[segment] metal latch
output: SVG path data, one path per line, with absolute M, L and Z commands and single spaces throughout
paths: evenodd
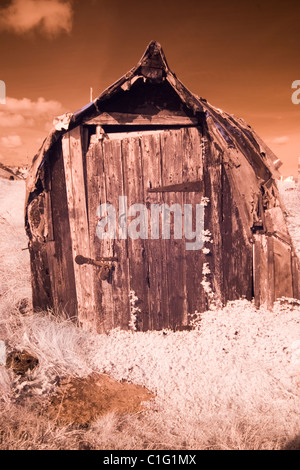
M 147 189 L 148 193 L 170 192 L 202 192 L 203 190 L 203 181 L 195 181 L 191 182 L 185 182 L 177 184 L 152 188 Z
M 87 264 L 93 265 L 101 268 L 100 271 L 100 276 L 101 280 L 107 280 L 109 277 L 112 270 L 112 263 L 113 261 L 117 261 L 119 260 L 115 257 L 101 257 L 100 260 L 94 260 L 90 258 L 85 257 L 81 255 L 77 255 L 75 258 L 75 262 L 80 265 Z

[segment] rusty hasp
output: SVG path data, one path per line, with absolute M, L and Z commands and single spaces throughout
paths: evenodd
M 118 258 L 114 257 L 103 257 L 99 259 L 101 260 L 94 260 L 90 258 L 85 257 L 81 255 L 77 255 L 75 258 L 75 262 L 80 265 L 87 264 L 88 264 L 101 267 L 110 263 L 114 261 L 118 261 Z
M 117 257 L 103 257 L 99 259 L 101 260 L 94 260 L 90 258 L 85 257 L 81 255 L 77 255 L 75 258 L 75 262 L 79 265 L 89 264 L 100 268 L 100 272 L 99 274 L 101 282 L 106 280 L 109 281 L 113 270 L 113 266 L 112 263 L 113 261 L 117 261 Z
M 203 181 L 197 181 L 193 182 L 188 182 L 171 185 L 152 188 L 148 188 L 148 193 L 167 192 L 199 192 L 203 191 Z

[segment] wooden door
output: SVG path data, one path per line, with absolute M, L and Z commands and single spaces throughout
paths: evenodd
M 186 240 L 184 236 L 180 239 L 174 237 L 174 224 L 171 223 L 171 239 L 163 239 L 162 225 L 153 229 L 151 225 L 151 207 L 176 204 L 182 208 L 182 218 L 184 218 L 184 204 L 190 204 L 193 209 L 193 216 L 195 225 L 196 204 L 201 204 L 203 193 L 203 168 L 201 150 L 201 133 L 197 127 L 168 130 L 120 134 L 113 134 L 91 145 L 86 156 L 86 188 L 90 244 L 89 255 L 92 259 L 99 261 L 103 258 L 118 258 L 111 265 L 111 274 L 107 280 L 101 280 L 101 268 L 93 267 L 93 285 L 89 287 L 94 293 L 95 308 L 97 313 L 99 331 L 106 331 L 114 327 L 128 328 L 129 322 L 139 330 L 170 328 L 181 328 L 188 324 L 188 314 L 203 310 L 205 295 L 202 284 L 203 254 L 201 250 L 191 251 L 186 249 Z M 147 208 L 148 237 L 135 239 L 124 232 L 136 218 L 127 213 L 127 225 L 124 207 L 120 207 L 120 196 L 125 196 L 127 212 L 133 204 L 140 204 Z M 116 210 L 116 233 L 114 238 L 99 239 L 99 224 L 107 212 L 99 210 L 99 206 L 107 203 L 106 208 L 113 206 Z M 139 224 L 137 231 L 142 230 Z

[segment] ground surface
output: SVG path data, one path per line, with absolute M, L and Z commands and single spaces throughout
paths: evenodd
M 253 304 L 244 300 L 234 302 L 221 309 L 205 312 L 196 318 L 193 331 L 174 332 L 168 331 L 142 333 L 116 330 L 107 335 L 97 335 L 79 329 L 65 318 L 55 319 L 50 314 L 32 315 L 30 308 L 30 283 L 28 254 L 23 226 L 24 182 L 0 181 L 0 339 L 5 341 L 7 352 L 24 349 L 38 359 L 38 365 L 21 376 L 0 364 L 1 415 L 0 420 L 0 447 L 6 449 L 50 448 L 77 449 L 270 449 L 293 448 L 299 446 L 300 424 L 299 412 L 300 394 L 300 304 L 292 299 L 280 299 L 272 311 L 255 308 Z M 286 191 L 282 188 L 290 228 L 297 250 L 300 249 L 300 212 L 299 197 L 296 190 Z M 94 392 L 89 396 L 88 391 L 91 387 Z M 111 400 L 105 402 L 108 392 Z

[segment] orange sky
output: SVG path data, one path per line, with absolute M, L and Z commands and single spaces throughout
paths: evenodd
M 297 159 L 300 155 L 300 106 L 292 103 L 292 82 L 300 79 L 300 1 L 258 1 L 247 2 L 232 0 L 225 1 L 127 0 L 10 0 L 0 2 L 0 80 L 6 81 L 7 104 L 0 104 L 0 161 L 9 164 L 25 163 L 31 160 L 49 130 L 53 117 L 67 111 L 75 111 L 89 102 L 89 88 L 93 87 L 95 97 L 137 63 L 151 39 L 161 42 L 170 67 L 190 90 L 216 106 L 243 118 L 253 127 L 284 163 L 282 170 L 283 175 L 297 174 Z

